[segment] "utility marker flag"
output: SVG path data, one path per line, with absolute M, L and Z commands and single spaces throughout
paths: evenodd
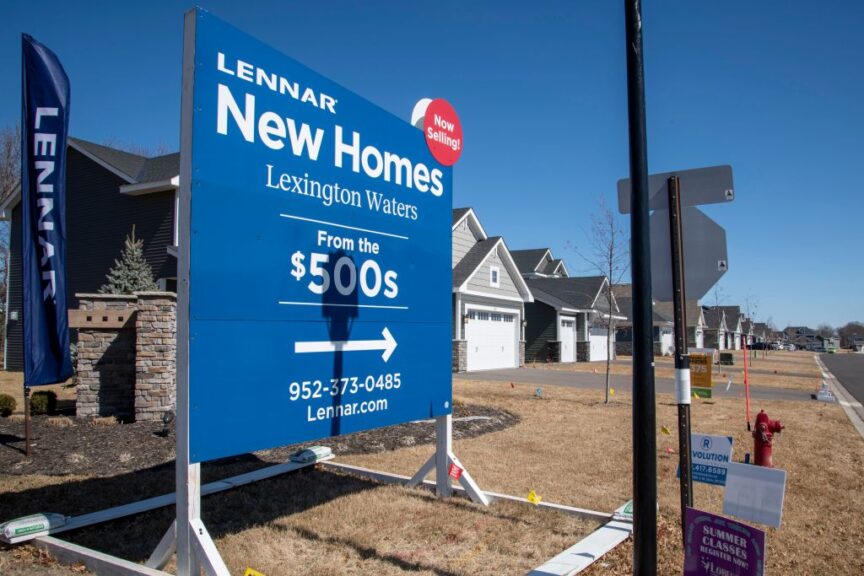
M 22 107 L 21 186 L 23 217 L 22 235 L 23 257 L 24 343 L 25 387 L 63 382 L 72 375 L 69 342 L 65 268 L 65 189 L 66 149 L 70 93 L 68 78 L 55 54 L 25 33 L 22 37 Z

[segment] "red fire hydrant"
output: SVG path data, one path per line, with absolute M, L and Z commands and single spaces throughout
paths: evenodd
M 754 440 L 754 444 L 755 464 L 764 467 L 773 467 L 772 450 L 772 442 L 774 434 L 779 433 L 784 427 L 779 420 L 771 420 L 763 410 L 759 410 L 761 412 L 757 415 L 755 428 L 752 433 Z

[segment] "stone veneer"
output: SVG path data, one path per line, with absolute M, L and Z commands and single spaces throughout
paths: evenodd
M 176 371 L 176 297 L 173 293 L 159 292 L 136 292 L 137 299 L 135 373 L 135 420 L 140 421 L 161 419 L 163 412 L 174 410 L 176 399 L 175 375 Z
M 467 372 L 467 340 L 452 340 L 452 372 Z
M 134 417 L 135 353 L 135 314 L 137 310 L 137 297 L 128 295 L 78 294 L 80 310 L 94 311 L 94 317 L 101 310 L 128 310 L 130 316 L 122 328 L 78 328 L 77 383 L 76 415 L 81 417 L 114 416 L 128 420 Z
M 174 409 L 176 396 L 175 373 L 176 297 L 174 293 L 160 292 L 140 292 L 132 295 L 77 294 L 80 310 L 93 310 L 97 315 L 99 310 L 129 310 L 128 319 L 121 328 L 91 327 L 78 328 L 78 375 L 76 415 L 80 417 L 113 416 L 126 420 L 153 420 L 161 418 L 162 413 Z

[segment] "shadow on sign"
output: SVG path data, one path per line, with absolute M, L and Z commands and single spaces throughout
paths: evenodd
M 329 253 L 329 258 L 325 267 L 334 285 L 331 289 L 325 290 L 322 296 L 322 315 L 326 318 L 330 342 L 349 342 L 354 321 L 359 314 L 358 302 L 359 282 L 357 269 L 353 257 L 346 254 L 344 250 Z M 326 385 L 339 387 L 344 374 L 344 350 L 336 349 L 333 353 L 333 368 L 330 382 Z M 341 435 L 341 406 L 343 393 L 331 394 L 334 417 L 331 420 L 331 436 Z M 339 287 L 348 293 L 342 294 Z

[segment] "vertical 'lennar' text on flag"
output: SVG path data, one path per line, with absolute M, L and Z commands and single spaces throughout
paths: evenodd
M 26 34 L 22 36 L 22 155 L 21 186 L 23 218 L 22 224 L 24 320 L 24 343 L 25 387 L 66 381 L 72 374 L 70 357 L 65 278 L 65 186 L 66 152 L 70 92 L 68 79 L 55 54 Z

